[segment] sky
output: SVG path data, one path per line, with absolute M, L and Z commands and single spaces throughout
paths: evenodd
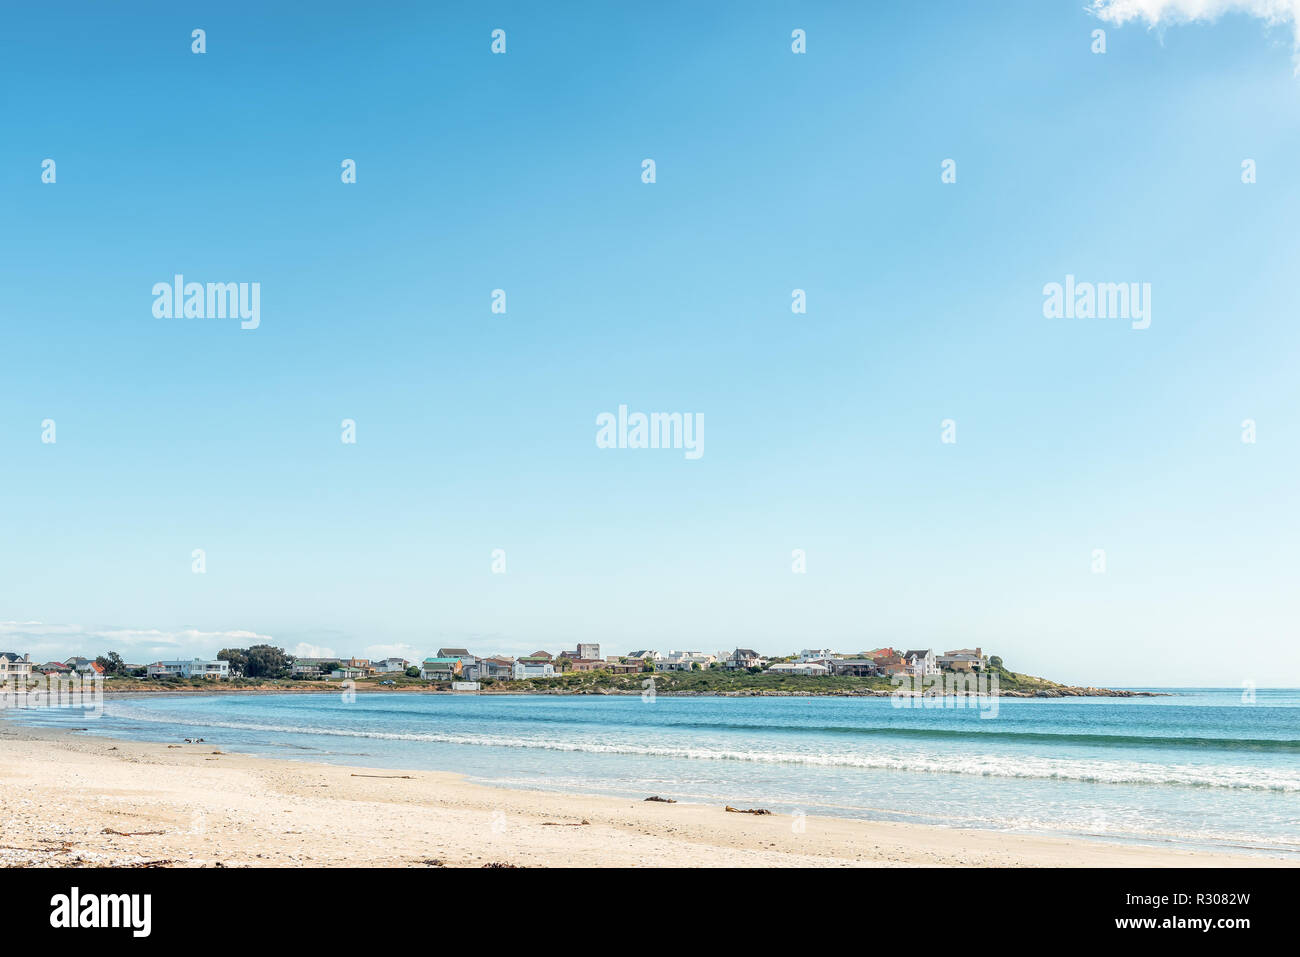
M 1016 670 L 1073 683 L 1122 686 L 1300 686 L 1296 380 L 1300 122 L 1294 5 L 1180 0 L 864 3 L 442 4 L 94 2 L 14 7 L 0 42 L 5 129 L 0 137 L 0 647 L 44 659 L 117 651 L 134 663 L 268 641 L 300 654 L 424 657 L 444 645 L 515 654 L 597 641 L 605 652 L 979 647 Z M 158 318 L 153 289 L 181 273 L 187 281 L 259 283 L 258 328 L 227 318 Z M 597 416 L 624 407 L 703 421 L 702 452 L 598 446 Z M 1149 284 L 1149 320 L 1045 317 L 1045 285 L 1087 281 Z

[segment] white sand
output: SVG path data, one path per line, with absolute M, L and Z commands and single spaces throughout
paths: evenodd
M 1276 857 L 1127 846 L 1101 842 L 808 816 L 801 831 L 790 816 L 727 813 L 721 806 L 652 803 L 639 800 L 501 789 L 473 784 L 454 774 L 362 769 L 216 753 L 215 746 L 126 742 L 0 723 L 0 818 L 6 825 L 0 844 L 0 865 L 92 866 L 164 861 L 177 866 L 428 866 L 481 866 L 493 862 L 524 866 L 574 865 L 579 866 L 1277 866 L 1297 863 Z

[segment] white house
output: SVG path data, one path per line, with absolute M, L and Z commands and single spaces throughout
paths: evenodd
M 706 669 L 716 660 L 715 656 L 695 651 L 670 651 L 667 655 L 655 663 L 658 670 L 669 671 L 673 670 L 684 671 L 693 670 L 694 665 L 698 664 L 701 670 Z
M 163 660 L 147 665 L 147 675 L 151 678 L 160 678 L 175 677 L 184 678 L 199 677 L 217 680 L 229 678 L 229 662 L 222 660 L 208 660 L 195 658 L 191 660 Z
M 95 660 L 79 656 L 75 656 L 66 660 L 64 664 L 78 673 L 83 674 L 90 674 L 99 673 Z
M 803 649 L 799 654 L 797 660 L 800 662 L 815 662 L 835 658 L 835 653 L 829 649 Z
M 372 666 L 376 672 L 385 673 L 404 672 L 410 664 L 408 660 L 400 658 L 387 658 L 382 660 L 372 662 Z
M 19 655 L 15 652 L 0 652 L 0 684 L 12 681 L 26 680 L 32 674 L 32 667 L 29 654 Z
M 825 665 L 809 662 L 791 662 L 789 663 L 777 663 L 768 667 L 767 673 L 786 674 L 800 676 L 821 676 L 829 674 L 829 670 Z
M 517 680 L 541 677 L 555 676 L 554 666 L 548 662 L 542 662 L 515 660 L 513 667 L 513 678 Z
M 920 677 L 936 675 L 940 672 L 936 657 L 932 649 L 908 650 L 902 656 L 907 667 L 907 672 L 915 677 Z

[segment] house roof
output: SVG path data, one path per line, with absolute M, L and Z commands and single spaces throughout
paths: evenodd
M 453 657 L 441 656 L 439 657 L 432 657 L 424 659 L 424 665 L 433 664 L 452 665 L 460 662 L 459 657 Z
M 915 657 L 919 657 L 923 658 L 931 654 L 931 649 L 925 649 L 921 650 L 909 650 L 904 653 L 903 657 L 909 659 Z
M 761 657 L 756 651 L 749 649 L 737 648 L 733 654 L 736 657 Z
M 443 658 L 454 658 L 469 657 L 470 655 L 467 649 L 461 648 L 440 648 L 438 651 L 438 657 Z
M 0 652 L 0 657 L 7 658 L 14 661 L 22 660 L 24 656 L 14 652 L 7 652 Z

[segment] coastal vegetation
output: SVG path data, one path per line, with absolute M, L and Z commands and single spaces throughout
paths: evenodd
M 479 683 L 482 694 L 647 694 L 652 685 L 655 695 L 705 696 L 792 695 L 888 695 L 899 689 L 895 680 L 886 676 L 857 677 L 844 675 L 807 676 L 771 673 L 761 670 L 710 668 L 697 670 L 614 674 L 604 670 L 559 673 L 553 676 L 527 679 L 485 679 Z M 265 692 L 341 691 L 345 683 L 339 679 L 268 678 L 241 676 L 217 682 L 198 677 L 151 679 L 111 676 L 105 682 L 106 692 L 260 691 Z M 1014 672 L 990 660 L 985 687 L 991 691 L 995 685 L 998 693 L 1016 697 L 1067 697 L 1083 695 L 1127 696 L 1135 692 L 1069 686 L 1044 678 Z M 411 668 L 414 673 L 400 672 L 348 679 L 348 687 L 357 691 L 451 692 L 450 683 L 420 679 L 418 669 Z M 942 689 L 945 676 L 935 678 L 935 687 Z M 902 685 L 905 690 L 911 687 L 910 681 Z

